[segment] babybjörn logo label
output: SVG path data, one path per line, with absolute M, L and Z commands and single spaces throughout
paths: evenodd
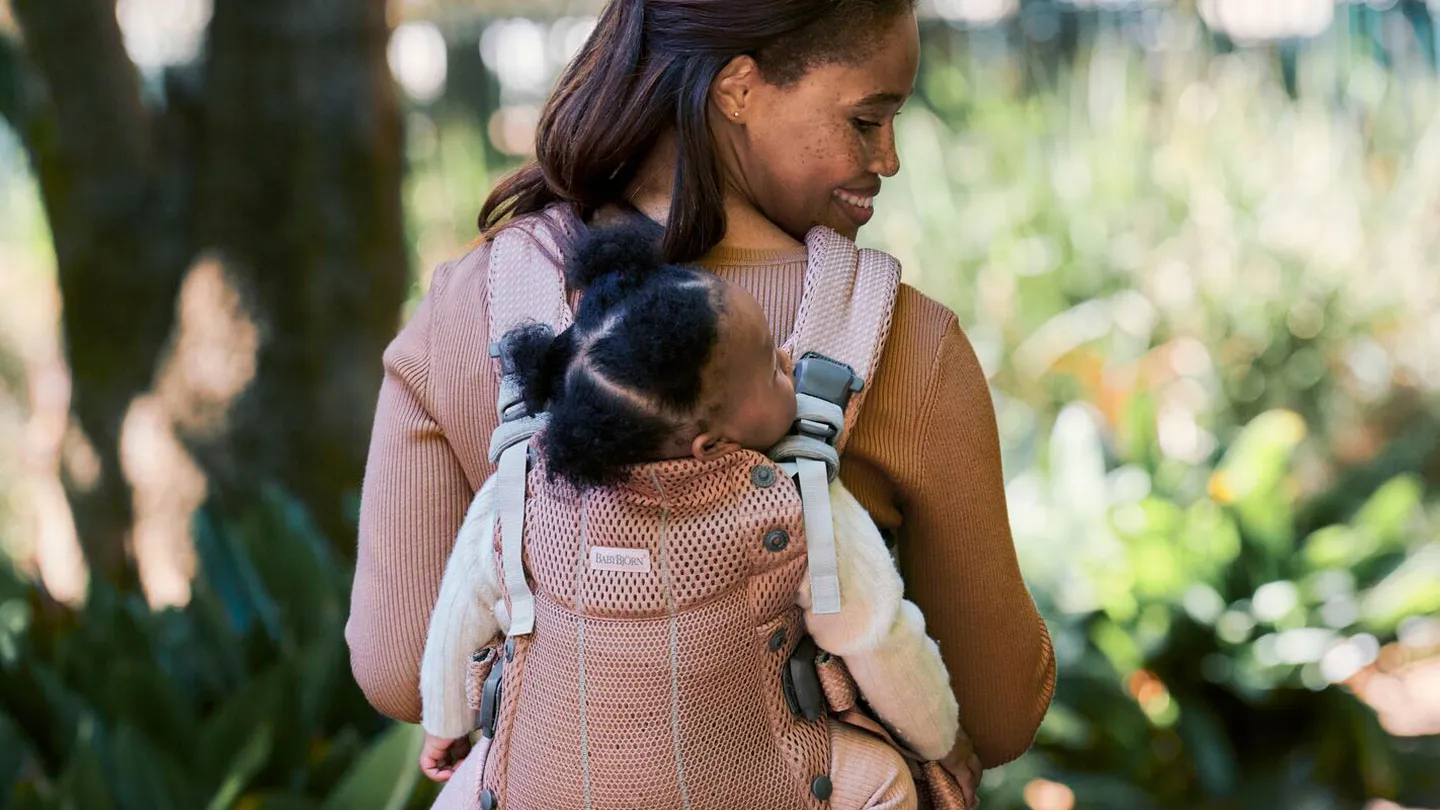
M 633 549 L 593 546 L 590 548 L 589 565 L 591 570 L 631 572 L 647 572 L 651 571 L 650 552 L 645 549 Z

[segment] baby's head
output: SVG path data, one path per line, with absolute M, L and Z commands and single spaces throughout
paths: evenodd
M 640 231 L 628 228 L 594 229 L 577 247 L 566 268 L 570 286 L 584 291 L 573 326 L 556 336 L 545 326 L 524 326 L 506 335 L 501 349 L 521 378 L 526 405 L 532 413 L 548 411 L 551 420 L 539 440 L 549 473 L 582 488 L 613 483 L 622 477 L 627 466 L 643 462 L 688 457 L 712 459 L 742 448 L 764 451 L 783 438 L 795 419 L 796 403 L 790 360 L 775 344 L 762 309 L 748 292 L 699 269 L 660 263 L 653 240 Z

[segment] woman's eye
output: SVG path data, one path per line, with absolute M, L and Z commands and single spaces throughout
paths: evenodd
M 860 118 L 855 118 L 851 120 L 853 124 L 857 129 L 866 130 L 871 130 L 880 128 L 883 124 L 881 122 Z

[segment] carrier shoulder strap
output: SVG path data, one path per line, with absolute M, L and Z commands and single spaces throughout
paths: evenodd
M 497 464 L 496 505 L 501 534 L 501 569 L 510 611 L 510 636 L 528 635 L 534 626 L 534 598 L 525 577 L 522 545 L 530 439 L 545 425 L 546 414 L 529 414 L 513 369 L 502 367 L 499 348 L 502 337 L 516 327 L 530 323 L 546 324 L 558 334 L 571 324 L 573 317 L 567 298 L 561 244 L 568 236 L 569 223 L 564 214 L 554 207 L 503 229 L 494 238 L 489 255 L 488 300 L 490 354 L 495 360 L 500 381 L 497 411 L 500 420 L 491 438 L 489 454 L 491 462 Z
M 849 438 L 878 364 L 890 329 L 900 276 L 899 262 L 878 250 L 858 249 L 852 241 L 825 227 L 816 227 L 807 234 L 807 269 L 795 330 L 785 347 L 796 364 L 797 419 L 791 432 L 769 455 L 786 466 L 798 482 L 804 509 L 812 611 L 820 615 L 840 612 L 839 580 L 828 485 L 838 476 L 839 456 Z

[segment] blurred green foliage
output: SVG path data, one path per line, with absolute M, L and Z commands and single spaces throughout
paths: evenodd
M 393 810 L 426 806 L 436 791 L 418 783 L 419 728 L 387 723 L 368 706 L 351 678 L 342 634 L 347 611 L 350 574 L 294 501 L 274 492 L 241 515 L 224 517 L 207 510 L 195 522 L 201 567 L 191 601 L 185 608 L 151 612 L 140 595 L 118 595 L 102 583 L 93 584 L 86 605 L 77 611 L 50 601 L 7 566 L 0 570 L 0 806 L 21 810 L 77 807 L 122 810 Z
M 920 98 L 899 120 L 902 171 L 877 203 L 877 218 L 861 239 L 901 256 L 913 282 L 955 308 L 992 380 L 1004 448 L 1011 515 L 1023 570 L 1050 624 L 1061 669 L 1056 701 L 1031 755 L 987 775 L 985 805 L 995 807 L 1351 808 L 1378 797 L 1425 807 L 1440 805 L 1437 737 L 1392 738 L 1352 689 L 1357 674 L 1436 656 L 1440 643 L 1440 357 L 1440 86 L 1429 71 L 1384 70 L 1341 36 L 1283 64 L 1261 49 L 1217 55 L 1202 45 L 1199 23 L 1178 15 L 1156 49 L 1126 47 L 1122 27 L 1098 30 L 1094 47 L 1048 74 L 1022 49 L 990 51 L 985 59 L 929 59 L 922 68 Z M 926 53 L 942 53 L 954 37 L 941 33 Z

